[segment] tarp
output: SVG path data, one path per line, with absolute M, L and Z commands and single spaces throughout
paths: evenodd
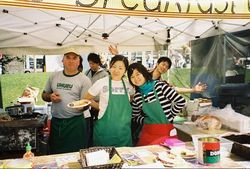
M 243 1 L 234 8 L 234 15 L 230 7 L 234 7 L 232 3 L 228 4 L 227 10 L 221 15 L 212 13 L 208 11 L 207 14 L 197 13 L 191 11 L 192 3 L 188 14 L 186 10 L 178 11 L 178 5 L 172 10 L 170 2 L 168 11 L 151 11 L 120 9 L 107 9 L 112 7 L 111 5 L 118 1 L 103 1 L 108 3 L 106 8 L 101 10 L 98 6 L 95 8 L 100 10 L 94 11 L 95 6 L 83 7 L 76 5 L 70 9 L 66 6 L 61 6 L 54 10 L 55 4 L 51 3 L 47 4 L 37 0 L 38 6 L 35 2 L 23 1 L 16 2 L 0 1 L 0 33 L 0 52 L 7 54 L 60 54 L 70 50 L 81 52 L 99 52 L 106 51 L 109 44 L 118 45 L 120 51 L 142 51 L 158 49 L 162 49 L 166 46 L 176 45 L 181 46 L 192 40 L 199 38 L 203 38 L 226 32 L 232 32 L 245 29 L 249 29 L 249 19 L 224 19 L 222 17 L 228 18 L 228 15 L 233 18 L 239 18 L 240 15 L 244 18 L 250 17 L 248 13 L 248 6 L 247 1 Z M 101 1 L 91 1 L 84 1 L 85 5 L 93 2 L 97 2 L 96 5 L 104 6 Z M 225 8 L 218 4 L 214 4 L 212 10 L 216 9 L 221 10 Z M 148 7 L 152 8 L 157 6 L 157 2 L 150 5 L 149 1 L 142 1 L 148 3 Z M 213 18 L 216 16 L 220 19 L 204 19 L 204 16 L 208 17 L 210 14 Z M 108 11 L 115 13 L 114 10 L 118 10 L 117 15 L 105 14 Z M 188 4 L 184 2 L 180 9 L 186 9 Z M 208 4 L 203 4 L 202 9 L 210 9 Z M 127 11 L 127 15 L 119 15 L 121 11 Z M 119 1 L 126 3 L 127 6 L 133 6 L 131 1 L 130 5 L 127 1 Z M 161 8 L 167 5 L 162 0 Z M 243 13 L 241 13 L 239 6 L 243 7 Z M 142 5 L 139 1 L 135 1 L 139 6 Z M 81 12 L 82 7 L 86 12 Z M 77 8 L 79 11 L 72 11 Z M 152 17 L 157 15 L 161 17 Z M 82 1 L 74 1 L 74 3 Z M 170 14 L 171 18 L 167 18 Z M 175 13 L 176 18 L 173 18 Z
M 191 42 L 192 50 L 192 54 L 191 81 L 191 85 L 197 84 L 200 80 L 208 85 L 208 89 L 204 93 L 200 94 L 192 94 L 191 98 L 200 97 L 201 94 L 203 97 L 212 98 L 214 101 L 215 106 L 217 106 L 218 95 L 221 84 L 228 83 L 245 83 L 250 82 L 250 47 L 250 34 L 249 30 L 246 30 L 237 32 L 231 34 L 227 33 L 198 40 L 193 41 Z M 234 93 L 236 95 L 238 94 Z

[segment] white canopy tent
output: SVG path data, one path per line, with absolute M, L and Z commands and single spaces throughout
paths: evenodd
M 225 32 L 233 32 L 250 28 L 250 19 L 221 19 L 213 20 L 207 19 L 173 18 L 160 18 L 150 17 L 128 16 L 86 13 L 41 9 L 3 6 L 0 6 L 0 52 L 7 54 L 56 54 L 63 53 L 70 50 L 81 52 L 99 52 L 106 51 L 109 44 L 118 45 L 120 51 L 141 51 L 158 49 L 164 45 L 172 45 L 181 46 L 197 38 L 202 38 L 211 36 Z M 109 36 L 105 39 L 105 35 Z
M 216 15 L 200 13 L 185 17 L 185 12 L 172 11 L 172 14 L 156 11 L 155 13 L 139 11 L 136 12 L 127 10 L 118 10 L 111 7 L 111 12 L 107 12 L 108 9 L 96 11 L 90 7 L 84 11 L 75 5 L 69 6 L 64 10 L 64 5 L 60 8 L 53 10 L 56 5 L 51 3 L 44 5 L 42 1 L 49 1 L 47 0 L 0 0 L 0 53 L 11 55 L 20 55 L 24 54 L 39 55 L 62 54 L 69 51 L 74 51 L 79 53 L 100 52 L 108 52 L 107 48 L 110 44 L 117 45 L 120 51 L 139 51 L 158 50 L 168 46 L 176 46 L 180 47 L 198 38 L 204 38 L 220 34 L 250 29 L 250 0 L 240 0 L 246 2 L 239 5 L 234 0 L 230 1 L 232 8 L 227 8 L 231 15 L 227 16 L 228 12 Z M 205 51 L 212 56 L 203 62 L 199 62 L 198 66 L 209 67 L 222 75 L 225 63 L 221 62 L 225 57 L 221 57 L 222 48 L 218 48 L 214 53 Z M 193 85 L 201 81 L 208 84 L 213 92 L 216 84 L 209 77 L 215 77 L 214 73 L 206 78 L 200 80 L 199 75 L 195 75 L 196 78 L 191 81 Z M 234 18 L 234 14 L 231 9 L 235 6 L 239 8 L 234 12 L 238 12 Z M 202 93 L 208 96 L 213 96 L 213 93 Z M 71 0 L 53 0 L 57 2 L 63 1 L 67 2 Z M 163 2 L 163 0 L 150 0 L 153 2 Z M 12 5 L 8 5 L 7 1 L 13 1 Z M 244 7 L 245 11 L 241 12 L 240 7 Z M 209 0 L 206 2 L 216 2 L 216 0 Z M 203 75 L 204 71 L 197 71 Z M 90 0 L 87 2 L 91 2 L 99 0 Z M 212 58 L 217 58 L 212 63 Z M 113 2 L 119 0 L 109 0 Z M 107 0 L 103 0 L 102 2 L 107 2 Z M 125 2 L 134 2 L 128 0 Z M 194 0 L 195 3 L 200 0 Z M 39 4 L 34 7 L 35 3 Z M 171 0 L 176 2 L 179 0 Z M 189 2 L 193 0 L 185 0 Z M 213 19 L 206 19 L 210 17 Z M 178 1 L 183 2 L 184 0 Z

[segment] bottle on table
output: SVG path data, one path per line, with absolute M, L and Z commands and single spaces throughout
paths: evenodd
M 34 153 L 31 151 L 32 147 L 31 148 L 30 143 L 27 143 L 26 148 L 26 152 L 23 156 L 24 159 L 30 160 L 34 157 Z

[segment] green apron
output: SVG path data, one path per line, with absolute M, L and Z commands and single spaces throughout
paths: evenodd
M 142 109 L 145 114 L 144 123 L 140 136 L 139 140 L 137 145 L 140 146 L 154 144 L 158 144 L 162 139 L 163 138 L 169 137 L 170 133 L 170 131 L 174 128 L 173 124 L 169 123 L 169 122 L 165 115 L 159 100 L 156 92 L 155 89 L 153 89 L 156 100 L 152 102 L 148 102 L 146 103 L 143 96 L 142 97 L 142 101 L 143 101 L 142 105 Z
M 96 146 L 113 146 L 117 147 L 126 146 L 132 146 L 131 125 L 132 109 L 129 100 L 127 92 L 126 87 L 123 80 L 122 81 L 125 92 L 124 94 L 112 94 L 112 87 L 111 78 L 109 78 L 109 98 L 108 105 L 104 114 L 102 118 L 94 122 L 94 130 L 93 145 Z
M 87 132 L 85 119 L 83 115 L 78 115 L 80 116 L 75 116 L 71 118 L 65 119 L 61 119 L 53 117 L 51 120 L 50 144 L 50 153 L 52 154 L 63 153 L 79 151 L 79 150 L 87 147 Z

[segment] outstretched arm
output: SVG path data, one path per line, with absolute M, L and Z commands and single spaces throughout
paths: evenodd
M 200 82 L 197 84 L 192 88 L 183 88 L 175 87 L 175 90 L 179 93 L 200 93 L 206 90 L 207 89 L 207 85 L 203 83 Z

